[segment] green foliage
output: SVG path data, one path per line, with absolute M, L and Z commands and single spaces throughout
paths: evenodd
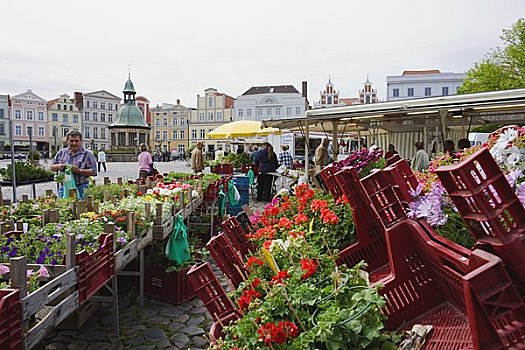
M 445 225 L 435 227 L 436 231 L 439 235 L 465 247 L 470 249 L 475 245 L 476 241 L 472 236 L 469 231 L 460 214 L 455 211 L 451 208 L 445 208 L 443 211 L 448 217 L 447 221 Z
M 488 53 L 481 61 L 476 63 L 475 66 L 467 71 L 467 78 L 458 92 L 460 94 L 521 88 L 525 88 L 525 20 L 521 18 L 509 29 L 504 29 L 500 37 L 505 45 L 503 48 L 497 48 Z
M 503 124 L 488 124 L 484 125 L 473 128 L 471 132 L 486 133 L 490 133 L 494 132 L 499 129 L 505 126 L 507 126 Z M 525 123 L 523 122 L 519 122 L 515 125 L 521 126 L 525 125 Z
M 231 152 L 226 156 L 224 157 L 222 162 L 224 163 L 224 162 L 233 164 L 234 168 L 239 168 L 244 164 L 252 164 L 253 160 L 245 153 L 238 154 L 236 153 Z
M 16 181 L 21 182 L 41 180 L 49 180 L 53 179 L 54 173 L 48 170 L 41 166 L 36 166 L 28 162 L 15 162 Z M 10 162 L 6 168 L 0 169 L 0 175 L 4 181 L 12 181 L 12 166 Z
M 40 154 L 38 151 L 30 151 L 27 156 L 27 159 L 30 160 L 39 160 L 41 159 Z
M 102 202 L 104 199 L 104 191 L 108 191 L 110 196 L 113 195 L 120 196 L 122 192 L 126 189 L 132 194 L 136 194 L 138 190 L 138 185 L 134 184 L 130 185 L 131 184 L 122 184 L 124 185 L 113 184 L 103 185 L 100 184 L 93 186 L 90 185 L 85 192 L 85 196 L 93 195 L 95 200 Z

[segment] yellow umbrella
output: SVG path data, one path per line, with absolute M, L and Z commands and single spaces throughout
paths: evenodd
M 280 134 L 280 130 L 276 128 L 271 127 L 267 128 L 262 128 L 262 124 L 258 121 L 246 120 L 240 120 L 221 125 L 207 134 L 208 137 L 214 139 L 232 138 L 247 137 L 266 136 L 272 134 Z

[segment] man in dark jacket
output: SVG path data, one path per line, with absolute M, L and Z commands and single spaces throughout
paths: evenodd
M 270 143 L 266 142 L 261 150 L 256 154 L 255 161 L 259 166 L 259 170 L 257 190 L 257 200 L 259 201 L 263 200 L 269 202 L 271 199 L 272 182 L 273 176 L 267 173 L 274 172 L 278 167 L 277 156 L 273 150 L 273 147 Z

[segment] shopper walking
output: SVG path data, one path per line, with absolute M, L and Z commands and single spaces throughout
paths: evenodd
M 151 155 L 148 151 L 148 147 L 145 143 L 141 143 L 139 147 L 141 152 L 138 157 L 139 174 L 139 178 L 144 179 L 149 175 L 152 173 L 153 164 L 153 160 Z
M 104 169 L 104 173 L 105 172 L 107 171 L 106 164 L 106 154 L 103 148 L 98 152 L 97 156 L 98 166 L 98 172 L 102 171 L 101 170 L 101 165 Z
M 411 162 L 411 168 L 415 171 L 416 171 L 420 172 L 429 168 L 429 157 L 427 153 L 425 152 L 424 147 L 422 142 L 419 141 L 415 143 L 416 151 L 416 153 Z
M 202 141 L 199 141 L 196 146 L 194 150 L 192 151 L 191 160 L 191 167 L 194 173 L 201 173 L 204 169 L 204 161 L 202 149 L 204 148 L 204 145 Z
M 264 200 L 266 202 L 271 201 L 272 183 L 273 176 L 269 173 L 275 171 L 278 167 L 277 156 L 273 150 L 273 147 L 270 143 L 266 142 L 263 147 L 258 153 L 255 161 L 259 168 L 257 191 L 257 200 L 260 201 Z

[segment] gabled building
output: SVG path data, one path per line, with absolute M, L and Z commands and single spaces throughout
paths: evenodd
M 9 126 L 9 95 L 0 95 L 0 151 L 4 151 L 4 147 L 9 144 L 9 131 L 10 133 Z
M 405 70 L 401 75 L 393 76 L 387 76 L 387 101 L 427 97 L 440 96 L 455 95 L 463 83 L 466 78 L 466 73 L 441 72 L 437 69 L 431 70 Z
M 191 119 L 191 108 L 181 105 L 178 98 L 175 104 L 171 104 L 165 103 L 161 106 L 157 106 L 151 109 L 152 119 L 152 125 L 151 150 L 158 149 L 165 151 L 176 151 L 183 154 L 188 148 L 189 138 L 188 140 L 189 131 L 189 127 Z
M 364 88 L 359 91 L 358 104 L 366 104 L 375 103 L 379 101 L 377 95 L 377 90 L 372 88 L 372 84 L 370 81 L 368 76 L 367 75 L 367 79 L 364 84 Z
M 83 94 L 83 107 L 82 130 L 84 147 L 95 150 L 103 149 L 109 149 L 110 143 L 108 126 L 114 123 L 121 99 L 121 98 L 104 90 L 95 91 Z
M 260 120 L 274 118 L 287 118 L 295 116 L 303 116 L 307 105 L 306 98 L 293 85 L 277 85 L 273 86 L 266 86 L 252 87 L 235 100 L 234 109 L 234 120 Z
M 197 109 L 191 111 L 191 119 L 189 128 L 191 135 L 189 141 L 190 145 L 194 145 L 199 141 L 205 141 L 206 152 L 212 152 L 221 146 L 225 149 L 226 144 L 230 140 L 214 139 L 207 139 L 206 134 L 221 125 L 229 122 L 233 120 L 234 97 L 219 92 L 213 88 L 207 88 L 203 96 L 197 94 Z
M 339 98 L 339 91 L 336 90 L 332 82 L 330 77 L 323 91 L 320 92 L 320 100 L 314 104 L 314 108 L 322 108 L 337 107 L 347 105 Z
M 47 101 L 29 89 L 25 92 L 11 97 L 11 115 L 13 123 L 13 144 L 16 150 L 17 146 L 25 148 L 31 147 L 30 142 L 31 138 L 33 149 L 46 153 L 49 149 L 49 144 L 47 112 Z
M 82 131 L 81 122 L 82 112 L 78 107 L 77 101 L 66 94 L 62 94 L 57 98 L 47 102 L 47 106 L 48 132 L 51 155 L 54 155 L 57 151 L 66 146 L 66 136 L 69 131 L 74 130 Z

